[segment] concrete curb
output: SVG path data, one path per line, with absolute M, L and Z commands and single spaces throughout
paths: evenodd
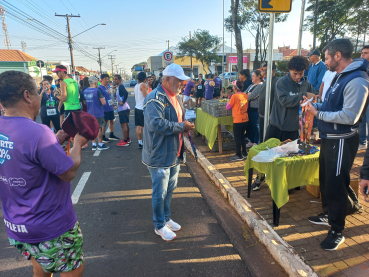
M 197 161 L 202 167 L 210 178 L 219 189 L 224 198 L 228 200 L 229 203 L 239 215 L 248 225 L 254 232 L 254 233 L 265 246 L 274 258 L 289 275 L 289 276 L 304 277 L 314 277 L 318 276 L 313 270 L 293 249 L 285 240 L 281 238 L 265 220 L 253 208 L 237 191 L 222 174 L 218 172 L 214 166 L 196 149 L 197 157 Z M 188 139 L 184 138 L 185 146 L 190 153 L 194 155 L 191 145 Z

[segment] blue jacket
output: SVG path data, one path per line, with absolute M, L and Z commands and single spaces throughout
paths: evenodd
M 142 160 L 145 165 L 156 168 L 166 168 L 178 165 L 179 138 L 179 134 L 185 130 L 184 123 L 178 123 L 178 119 L 177 114 L 171 101 L 162 87 L 160 83 L 155 89 L 147 95 L 144 101 L 143 111 L 144 113 L 144 139 L 142 156 Z M 184 146 L 182 145 L 181 153 L 183 153 Z M 185 114 L 183 110 L 183 116 Z
M 316 91 L 319 91 L 320 85 L 321 87 L 322 80 L 327 69 L 323 62 L 319 60 L 318 64 L 311 64 L 308 70 L 307 78 Z
M 369 78 L 366 72 L 368 61 L 361 59 L 357 59 L 345 68 L 341 73 L 336 75 L 326 93 L 324 101 L 322 104 L 313 104 L 319 111 L 317 115 L 318 120 L 318 127 L 321 138 L 332 139 L 342 139 L 350 137 L 357 133 L 358 125 L 359 120 L 362 114 L 366 109 L 369 85 Z

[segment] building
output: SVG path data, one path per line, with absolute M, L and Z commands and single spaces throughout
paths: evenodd
M 37 61 L 37 59 L 19 50 L 1 49 L 0 50 L 0 73 L 11 70 L 20 71 L 27 73 L 29 73 L 29 69 L 30 63 L 32 60 Z
M 297 56 L 297 49 L 291 49 L 290 46 L 284 46 L 282 47 L 278 47 L 278 51 L 283 54 L 283 60 L 290 60 L 293 56 Z M 304 49 L 301 49 L 301 55 L 303 56 L 307 56 L 309 53 L 310 52 Z

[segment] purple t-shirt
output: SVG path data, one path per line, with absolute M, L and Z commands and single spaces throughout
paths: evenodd
M 111 97 L 109 92 L 107 90 L 105 86 L 101 85 L 98 88 L 102 91 L 103 95 L 104 96 L 106 100 L 106 104 L 103 106 L 104 112 L 107 112 L 114 111 L 113 101 Z
M 191 92 L 191 90 L 195 85 L 195 83 L 191 81 L 188 81 L 188 82 L 185 87 L 183 94 L 183 95 L 188 96 L 190 96 Z
M 59 237 L 73 227 L 78 220 L 71 200 L 71 184 L 63 181 L 57 177 L 70 169 L 74 164 L 73 160 L 65 154 L 56 137 L 49 127 L 35 122 L 25 117 L 14 117 L 0 116 L 0 198 L 8 237 L 21 242 L 32 243 L 44 242 Z
M 104 97 L 101 91 L 96 88 L 90 87 L 91 88 L 86 88 L 83 92 L 85 99 L 87 107 L 87 112 L 92 115 L 96 118 L 100 118 L 104 117 L 104 111 L 103 106 L 101 103 L 100 98 Z
M 215 84 L 215 88 L 220 88 L 222 84 L 222 79 L 218 77 L 215 77 L 214 80 Z
M 209 84 L 211 80 L 207 81 L 205 83 L 205 99 L 208 100 L 212 100 L 213 98 L 214 91 L 214 87 L 210 86 L 210 84 Z

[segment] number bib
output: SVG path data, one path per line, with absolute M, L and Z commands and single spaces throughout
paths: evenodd
M 53 116 L 57 114 L 56 109 L 57 108 L 52 108 L 54 109 L 47 109 L 47 116 Z
M 198 89 L 201 90 L 202 89 L 202 85 L 198 85 Z
M 113 104 L 113 103 L 112 99 L 109 99 L 108 102 L 109 106 L 112 106 Z

